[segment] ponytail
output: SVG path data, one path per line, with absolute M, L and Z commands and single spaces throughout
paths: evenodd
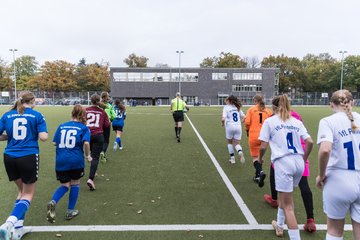
M 290 118 L 291 114 L 290 106 L 290 102 L 287 96 L 288 95 L 281 95 L 274 97 L 272 101 L 272 105 L 275 106 L 277 113 L 279 113 L 280 118 L 284 121 L 288 120 Z
M 265 104 L 264 99 L 262 95 L 256 94 L 258 95 L 255 95 L 253 99 L 256 103 L 258 105 L 258 109 L 261 111 L 263 111 L 265 108 Z
M 14 104 L 11 109 L 12 110 L 18 110 L 16 111 L 20 114 L 23 114 L 25 110 L 25 108 L 24 104 L 30 104 L 35 98 L 35 96 L 29 91 L 24 91 L 19 94 L 19 97 Z
M 332 94 L 332 96 L 330 100 L 333 104 L 337 106 L 341 106 L 346 114 L 351 123 L 352 130 L 356 130 L 358 128 L 355 124 L 353 115 L 351 111 L 352 106 L 351 105 L 352 100 L 353 102 L 353 97 L 351 93 L 347 90 L 338 90 Z

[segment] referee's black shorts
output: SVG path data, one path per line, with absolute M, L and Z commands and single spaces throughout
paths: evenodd
M 33 154 L 21 157 L 14 158 L 6 154 L 4 154 L 4 163 L 5 167 L 9 180 L 10 181 L 14 181 L 18 179 L 21 179 L 23 183 L 28 184 L 34 183 L 36 182 L 38 178 L 39 164 L 39 155 L 37 154 Z
M 183 111 L 174 111 L 173 113 L 173 117 L 175 122 L 183 122 L 184 120 L 184 115 Z

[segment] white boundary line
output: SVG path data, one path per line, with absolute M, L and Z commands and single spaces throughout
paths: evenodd
M 225 173 L 216 159 L 195 127 L 191 121 L 187 114 L 184 114 L 192 127 L 197 136 L 216 168 L 230 192 L 237 204 L 243 213 L 246 219 L 250 225 L 253 224 L 258 224 L 258 223 L 253 215 L 233 185 Z
M 24 227 L 32 230 L 30 232 L 71 232 L 84 231 L 82 232 L 91 231 L 113 231 L 120 232 L 143 231 L 226 231 L 249 230 L 274 230 L 270 224 L 198 224 L 192 225 L 183 224 L 179 225 L 98 225 L 58 226 L 38 226 Z M 317 230 L 326 230 L 327 226 L 323 224 L 316 224 Z M 345 227 L 345 231 L 352 231 L 352 228 L 350 224 L 346 224 Z M 303 231 L 303 225 L 299 225 L 299 229 Z

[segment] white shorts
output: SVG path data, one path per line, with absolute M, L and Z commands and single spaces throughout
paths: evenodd
M 296 154 L 291 154 L 275 160 L 274 162 L 275 178 L 275 182 L 276 190 L 280 192 L 293 192 L 294 187 L 297 187 L 301 179 L 302 175 L 304 171 L 305 163 L 302 155 Z
M 334 170 L 327 170 L 325 184 L 323 190 L 323 208 L 325 213 L 329 218 L 334 219 L 345 219 L 347 212 L 351 211 L 349 212 L 352 219 L 359 223 L 360 223 L 360 172 L 351 170 L 339 169 Z
M 232 139 L 239 140 L 240 142 L 242 134 L 242 130 L 241 125 L 233 124 L 229 124 L 225 127 L 226 135 L 226 139 L 230 140 Z

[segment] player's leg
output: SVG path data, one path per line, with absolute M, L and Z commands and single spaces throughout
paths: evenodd
M 277 196 L 277 192 L 275 186 L 275 175 L 273 164 L 271 164 L 270 167 L 270 185 L 271 195 L 267 194 L 264 195 L 264 199 L 271 207 L 276 208 L 278 207 L 278 203 L 277 201 L 278 197 Z
M 79 211 L 75 209 L 76 204 L 77 202 L 80 189 L 80 178 L 81 178 L 83 174 L 83 170 L 75 170 L 73 171 L 74 177 L 72 177 L 77 179 L 72 179 L 70 183 L 70 192 L 69 197 L 68 206 L 65 217 L 66 220 L 70 220 L 75 217 L 79 214 Z
M 326 240 L 342 240 L 343 238 L 343 231 L 344 227 L 345 219 L 332 219 L 328 217 L 327 220 L 327 227 Z M 354 233 L 355 235 L 355 232 Z
M 303 175 L 299 183 L 299 187 L 300 189 L 303 202 L 306 212 L 307 217 L 307 221 L 304 225 L 304 230 L 308 232 L 315 232 L 316 230 L 316 226 L 314 218 L 313 205 L 313 197 L 312 192 L 309 186 L 307 177 Z
M 354 239 L 360 239 L 360 223 L 352 219 L 352 223 L 353 231 Z

